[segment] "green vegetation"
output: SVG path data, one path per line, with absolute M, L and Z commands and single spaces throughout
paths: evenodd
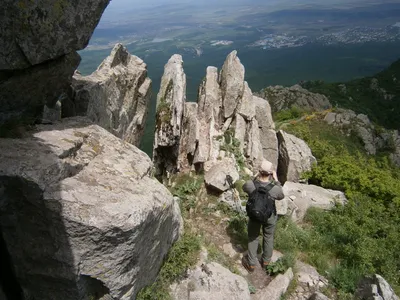
M 186 232 L 181 239 L 173 245 L 159 273 L 157 280 L 151 285 L 141 290 L 137 297 L 138 300 L 168 300 L 172 299 L 169 294 L 169 287 L 173 281 L 178 279 L 185 274 L 186 271 L 196 263 L 200 250 L 200 239 L 196 236 Z
M 300 108 L 296 106 L 293 106 L 289 109 L 285 110 L 281 110 L 275 113 L 273 117 L 276 122 L 286 121 L 288 120 L 300 118 L 304 113 L 304 111 L 300 109 Z
M 245 159 L 240 148 L 241 147 L 240 142 L 236 137 L 235 139 L 235 134 L 234 130 L 230 129 L 228 129 L 224 134 L 223 138 L 224 142 L 225 143 L 221 145 L 220 149 L 229 153 L 232 153 L 235 157 L 237 164 L 242 170 L 245 166 Z
M 292 253 L 289 252 L 282 257 L 280 258 L 277 261 L 270 263 L 266 268 L 267 275 L 274 276 L 278 274 L 282 274 L 286 272 L 289 268 L 293 268 L 295 266 L 296 258 L 296 254 Z
M 343 83 L 329 83 L 321 81 L 309 81 L 304 83 L 303 87 L 313 92 L 323 94 L 329 98 L 333 105 L 337 105 L 344 108 L 348 108 L 360 113 L 366 114 L 375 122 L 389 129 L 396 129 L 400 128 L 400 118 L 397 117 L 400 113 L 400 60 L 398 60 L 387 69 L 377 74 L 373 77 L 368 77 Z
M 183 217 L 187 217 L 187 213 L 189 212 L 191 208 L 195 208 L 196 202 L 197 193 L 201 187 L 204 181 L 203 176 L 197 176 L 193 177 L 188 174 L 184 174 L 178 176 L 175 180 L 175 186 L 171 190 L 172 194 L 180 199 L 180 207 Z
M 286 130 L 304 139 L 310 146 L 318 160 L 318 165 L 305 175 L 311 183 L 320 185 L 324 187 L 344 191 L 348 199 L 348 204 L 344 206 L 338 205 L 330 213 L 311 208 L 306 217 L 306 224 L 302 227 L 298 227 L 286 219 L 281 219 L 278 223 L 276 237 L 276 247 L 285 252 L 296 252 L 306 261 L 316 266 L 320 273 L 329 277 L 331 283 L 342 294 L 354 293 L 356 285 L 361 276 L 369 274 L 378 273 L 385 277 L 398 293 L 400 289 L 400 216 L 400 169 L 392 166 L 387 157 L 370 157 L 365 154 L 360 145 L 349 137 L 345 137 L 319 120 L 314 119 L 288 126 Z

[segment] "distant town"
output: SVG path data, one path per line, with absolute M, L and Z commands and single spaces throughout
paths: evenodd
M 261 39 L 252 44 L 248 47 L 261 47 L 265 50 L 270 49 L 274 49 L 296 47 L 304 46 L 304 45 L 312 43 L 317 43 L 325 45 L 346 44 L 356 44 L 370 42 L 387 42 L 400 40 L 400 22 L 398 22 L 393 25 L 382 28 L 360 27 L 352 28 L 337 32 L 325 34 L 315 38 L 304 36 L 293 36 L 285 34 L 270 34 L 266 35 Z

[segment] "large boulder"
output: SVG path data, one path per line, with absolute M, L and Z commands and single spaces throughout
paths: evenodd
M 87 119 L 78 117 L 53 125 L 42 125 L 22 139 L 0 139 L 0 228 L 7 248 L 1 251 L 7 251 L 13 263 L 16 278 L 28 299 L 63 299 L 68 300 L 100 298 L 106 294 L 114 299 L 133 299 L 140 289 L 153 282 L 171 245 L 180 235 L 182 224 L 179 207 L 167 189 L 151 176 L 152 165 L 148 156 L 132 145 L 125 143 L 99 126 L 91 124 Z
M 220 161 L 211 167 L 205 174 L 205 182 L 207 186 L 220 192 L 227 191 L 230 187 L 227 181 L 227 175 L 231 176 L 235 183 L 239 178 L 239 174 L 236 168 L 236 161 L 231 158 L 225 158 Z
M 79 63 L 80 59 L 76 51 L 85 48 L 92 34 L 98 23 L 103 12 L 110 0 L 97 0 L 57 1 L 43 0 L 35 1 L 23 0 L 19 1 L 5 0 L 2 4 L 0 16 L 0 127 L 5 123 L 15 123 L 17 119 L 32 123 L 41 114 L 43 105 L 53 106 L 70 84 L 72 75 Z
M 164 68 L 164 73 L 161 80 L 160 90 L 157 97 L 156 120 L 155 138 L 153 148 L 153 160 L 156 170 L 156 175 L 160 177 L 167 174 L 177 172 L 179 163 L 178 160 L 179 156 L 180 140 L 182 132 L 182 123 L 184 115 L 186 96 L 186 76 L 184 72 L 182 56 L 176 54 L 171 57 Z
M 112 51 L 109 57 L 105 59 L 96 71 L 89 76 L 82 76 L 76 72 L 73 79 L 74 99 L 75 111 L 77 115 L 87 116 L 93 121 L 125 141 L 138 146 L 142 137 L 148 110 L 148 105 L 151 95 L 151 81 L 147 76 L 146 64 L 140 58 L 130 55 L 125 47 L 118 43 Z
M 287 181 L 283 187 L 285 198 L 279 201 L 276 201 L 278 214 L 283 215 L 289 215 L 296 222 L 302 221 L 307 211 L 311 207 L 315 207 L 327 210 L 332 209 L 336 203 L 345 204 L 347 200 L 343 192 L 326 189 L 318 186 L 296 183 Z
M 73 2 L 44 0 L 35 1 L 25 0 L 18 1 L 10 0 L 3 0 L 2 5 L 0 24 L 0 70 L 6 70 L 21 69 L 42 63 L 86 47 L 92 34 L 98 23 L 103 12 L 110 0 L 78 0 Z
M 75 51 L 49 62 L 33 66 L 30 68 L 15 72 L 9 71 L 0 81 L 0 126 L 14 122 L 25 122 L 34 123 L 36 119 L 41 118 L 44 105 L 53 108 L 60 96 L 68 89 L 74 72 L 78 66 L 80 61 L 80 57 Z M 0 71 L 0 79 L 1 77 L 1 69 Z
M 203 264 L 190 271 L 186 279 L 178 283 L 171 286 L 171 295 L 174 300 L 190 299 L 203 300 L 249 300 L 251 299 L 247 281 L 242 277 L 231 272 L 217 263 L 213 262 L 208 264 Z
M 312 165 L 316 163 L 316 159 L 312 154 L 311 150 L 307 144 L 302 140 L 292 135 L 280 130 L 277 135 L 278 136 L 279 150 L 279 157 L 278 170 L 279 178 L 280 182 L 284 183 L 287 181 L 292 181 L 296 182 L 300 180 L 303 172 L 311 170 Z
M 77 115 L 87 116 L 94 122 L 125 141 L 134 145 L 139 146 L 143 134 L 148 111 L 149 102 L 151 97 L 151 81 L 147 76 L 147 65 L 139 58 L 130 54 L 122 44 L 116 44 L 110 55 L 101 64 L 95 72 L 88 76 L 81 76 L 78 72 L 74 76 L 72 85 L 74 92 L 73 102 L 76 108 L 75 110 Z

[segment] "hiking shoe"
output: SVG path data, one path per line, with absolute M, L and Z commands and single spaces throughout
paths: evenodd
M 247 256 L 244 256 L 242 259 L 242 264 L 245 269 L 250 273 L 253 273 L 255 269 L 255 266 L 250 264 L 250 263 Z
M 270 263 L 271 262 L 265 262 L 267 261 L 260 260 L 260 263 L 263 269 L 266 269 Z

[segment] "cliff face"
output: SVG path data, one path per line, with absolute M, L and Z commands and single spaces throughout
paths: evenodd
M 88 43 L 93 31 L 97 25 L 104 10 L 108 4 L 109 0 L 50 1 L 46 0 L 34 1 L 24 0 L 20 1 L 4 0 L 0 13 L 0 126 L 17 119 L 21 119 L 33 121 L 41 115 L 43 106 L 53 107 L 59 98 L 69 86 L 72 75 L 79 63 L 80 58 L 76 51 L 84 48 Z
M 252 91 L 244 80 L 245 70 L 238 57 L 235 50 L 227 58 L 219 74 L 216 67 L 207 67 L 206 75 L 200 86 L 197 103 L 186 103 L 184 80 L 176 80 L 184 77 L 182 61 L 179 56 L 179 68 L 171 68 L 172 62 L 177 60 L 174 55 L 166 66 L 158 99 L 156 136 L 154 144 L 154 155 L 153 159 L 158 175 L 162 176 L 172 172 L 187 170 L 193 168 L 199 170 L 203 169 L 207 170 L 227 153 L 234 155 L 236 160 L 246 162 L 251 166 L 255 166 L 265 157 L 277 166 L 278 158 L 278 144 L 271 113 L 271 108 L 266 100 L 253 96 Z
M 66 117 L 78 115 L 87 116 L 94 122 L 123 140 L 134 145 L 139 146 L 141 138 L 143 134 L 148 111 L 149 102 L 151 98 L 151 80 L 147 76 L 147 66 L 141 59 L 128 53 L 127 49 L 120 44 L 116 44 L 109 57 L 106 58 L 94 73 L 89 76 L 82 76 L 77 73 L 74 75 L 72 83 L 73 94 L 71 99 L 65 99 L 63 102 L 63 116 Z

